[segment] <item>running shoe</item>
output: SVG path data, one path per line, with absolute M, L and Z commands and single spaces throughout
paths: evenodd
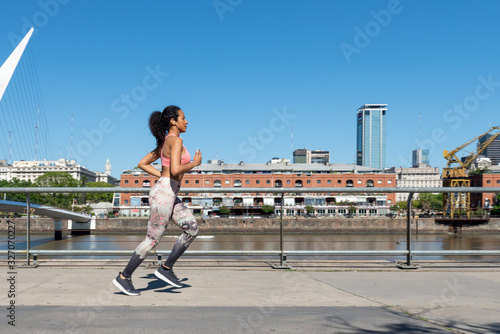
M 158 278 L 175 287 L 182 287 L 182 285 L 172 269 L 167 269 L 162 265 L 160 265 L 160 267 L 155 273 L 155 274 Z
M 126 277 L 125 279 L 121 278 L 121 271 L 113 281 L 114 285 L 124 293 L 131 296 L 136 296 L 140 295 L 140 291 L 136 290 L 132 283 L 132 281 L 131 277 Z

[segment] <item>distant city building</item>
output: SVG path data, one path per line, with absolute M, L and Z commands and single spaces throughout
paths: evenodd
M 493 167 L 491 159 L 486 157 L 482 155 L 479 155 L 474 161 L 469 168 L 470 171 L 477 169 L 485 169 L 489 170 Z M 462 162 L 464 162 L 464 159 L 462 159 Z
M 68 172 L 74 179 L 81 180 L 84 175 L 88 182 L 95 181 L 96 177 L 94 172 L 90 171 L 83 166 L 78 165 L 75 160 L 58 159 L 60 160 L 50 161 L 45 160 L 41 161 L 14 161 L 12 165 L 7 167 L 1 174 L 5 174 L 1 178 L 5 180 L 10 181 L 15 178 L 21 181 L 26 181 L 30 180 L 33 182 L 40 176 L 48 172 Z
M 111 170 L 112 172 L 110 160 L 108 158 L 105 165 L 105 171 L 104 173 L 100 172 L 95 172 L 96 176 L 96 182 L 103 182 L 111 184 L 117 186 L 119 186 L 119 180 L 111 176 Z
M 223 164 L 223 160 L 211 159 L 213 160 L 209 160 L 208 159 L 207 164 Z
M 105 174 L 110 175 L 111 175 L 112 167 L 111 169 L 111 164 L 109 158 L 108 158 L 105 165 Z
M 274 164 L 289 164 L 290 162 L 290 160 L 285 158 L 274 157 L 267 163 Z
M 500 165 L 492 166 L 490 165 L 487 172 L 482 174 L 472 175 L 469 176 L 470 182 L 471 187 L 480 187 L 484 188 L 493 187 L 500 187 Z M 474 208 L 492 209 L 492 207 L 499 204 L 496 196 L 497 194 L 492 192 L 490 193 L 485 192 L 483 193 L 471 193 L 470 197 L 471 203 L 471 208 L 476 209 Z
M 309 164 L 314 163 L 325 164 L 330 162 L 330 152 L 322 150 L 309 150 L 306 148 L 304 149 L 298 149 L 294 151 L 293 156 L 293 163 L 304 163 Z
M 481 154 L 491 160 L 492 165 L 500 165 L 500 136 L 499 136 L 492 142 L 488 145 L 488 146 Z M 483 144 L 486 141 L 492 136 L 491 134 L 487 134 L 479 139 L 478 144 L 479 145 Z
M 6 160 L 0 160 L 0 181 L 3 180 L 7 180 L 7 173 L 9 165 L 8 164 Z
M 38 177 L 43 175 L 48 172 L 68 172 L 74 179 L 81 180 L 84 176 L 87 182 L 95 182 L 100 178 L 105 182 L 115 185 L 118 183 L 118 180 L 110 175 L 104 174 L 106 173 L 93 172 L 78 164 L 74 160 L 58 159 L 60 160 L 50 161 L 45 160 L 41 161 L 14 161 L 12 165 L 2 166 L 0 168 L 0 180 L 5 180 L 10 181 L 16 178 L 21 181 L 30 181 L 34 182 Z
M 418 167 L 424 165 L 430 166 L 429 158 L 430 150 L 428 149 L 418 149 L 413 151 L 412 152 L 412 167 Z
M 95 172 L 95 182 L 104 182 L 115 186 L 119 186 L 119 180 L 105 173 L 99 172 Z
M 306 149 L 296 149 L 293 153 L 293 163 L 310 163 L 310 151 Z
M 386 161 L 386 118 L 387 104 L 366 104 L 358 109 L 357 116 L 357 139 L 356 164 L 362 166 L 370 167 L 378 169 L 384 169 Z
M 313 163 L 326 164 L 330 162 L 330 153 L 329 151 L 319 150 L 314 150 L 312 151 L 311 152 L 311 163 Z
M 389 208 L 395 201 L 395 194 L 378 194 L 375 188 L 372 194 L 346 194 L 328 193 L 318 194 L 302 193 L 301 188 L 318 187 L 392 187 L 396 183 L 395 174 L 385 173 L 381 170 L 349 164 L 306 164 L 274 163 L 270 161 L 266 163 L 217 164 L 213 163 L 201 164 L 185 174 L 182 180 L 182 190 L 187 191 L 191 188 L 242 188 L 240 193 L 181 193 L 179 197 L 197 214 L 207 214 L 218 211 L 221 205 L 231 208 L 234 213 L 240 215 L 249 213 L 260 214 L 263 205 L 275 206 L 275 213 L 279 213 L 281 194 L 247 192 L 245 188 L 295 188 L 294 194 L 285 194 L 283 203 L 286 207 L 285 216 L 293 216 L 305 213 L 305 206 L 312 205 L 316 215 L 331 216 L 347 214 L 347 202 L 357 204 L 358 215 L 384 215 L 389 212 Z M 120 215 L 145 216 L 149 213 L 148 195 L 143 193 L 124 193 L 115 195 L 114 199 L 115 211 L 120 211 Z M 120 187 L 152 187 L 159 179 L 137 168 L 122 172 Z M 160 164 L 154 163 L 155 168 L 160 169 Z
M 396 174 L 396 187 L 400 188 L 409 187 L 442 187 L 442 178 L 438 167 L 422 166 L 421 167 L 403 168 L 392 167 L 384 170 L 385 173 Z M 407 201 L 409 194 L 407 193 L 396 193 L 396 202 Z M 414 199 L 418 198 L 418 194 L 415 194 Z

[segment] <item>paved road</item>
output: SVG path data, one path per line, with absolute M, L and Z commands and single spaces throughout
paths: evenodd
M 4 277 L 0 286 L 0 304 L 3 310 L 0 332 L 41 333 L 269 333 L 500 333 L 500 263 L 461 263 L 444 266 L 427 266 L 427 269 L 410 271 L 374 269 L 367 262 L 359 263 L 357 270 L 351 265 L 348 270 L 323 262 L 319 270 L 273 270 L 264 264 L 245 266 L 244 260 L 233 266 L 218 266 L 216 260 L 198 265 L 181 261 L 176 271 L 179 277 L 184 277 L 184 288 L 173 288 L 156 279 L 153 273 L 155 268 L 140 267 L 134 275 L 134 285 L 142 292 L 140 297 L 127 296 L 117 290 L 110 281 L 119 273 L 115 266 L 88 266 L 75 264 L 71 267 L 42 265 L 35 269 L 18 267 L 15 271 L 16 298 L 8 298 L 9 276 L 7 268 L 3 266 Z M 14 299 L 16 307 L 16 329 L 8 325 L 8 311 L 6 307 Z

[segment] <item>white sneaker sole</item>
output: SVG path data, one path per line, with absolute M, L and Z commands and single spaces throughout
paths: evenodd
M 127 295 L 133 296 L 137 296 L 141 294 L 139 293 L 137 294 L 131 293 L 125 290 L 121 284 L 116 281 L 118 280 L 114 279 L 113 280 L 113 284 L 124 293 Z
M 163 275 L 162 274 L 157 271 L 159 270 L 155 271 L 155 276 L 160 279 L 171 285 L 175 287 L 177 287 L 179 288 L 183 286 L 176 284 L 172 282 Z

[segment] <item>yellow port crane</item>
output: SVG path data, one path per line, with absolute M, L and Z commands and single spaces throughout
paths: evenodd
M 469 154 L 463 161 L 456 156 L 457 153 L 476 140 L 480 139 L 494 130 L 500 130 L 500 127 L 492 127 L 491 129 L 451 151 L 443 150 L 443 157 L 447 160 L 447 164 L 443 171 L 442 177 L 443 181 L 443 187 L 470 187 L 470 180 L 467 171 L 471 165 L 475 160 L 488 146 L 492 142 L 500 135 L 500 131 L 491 134 L 491 136 L 481 144 L 478 145 L 476 149 Z M 448 212 L 453 219 L 456 210 L 460 215 L 464 210 L 468 218 L 470 218 L 470 193 L 444 193 L 444 210 L 445 216 Z

